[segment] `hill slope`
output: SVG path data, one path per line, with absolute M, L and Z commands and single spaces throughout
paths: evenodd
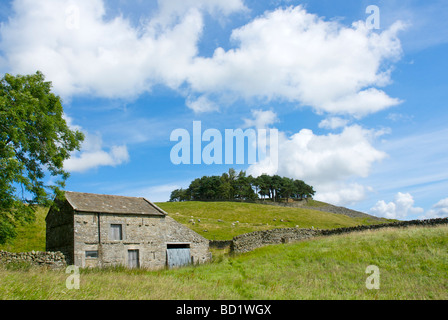
M 156 204 L 169 213 L 172 218 L 186 225 L 206 238 L 212 240 L 229 240 L 238 235 L 255 231 L 276 228 L 287 228 L 294 227 L 328 229 L 354 226 L 365 224 L 384 223 L 385 220 L 376 220 L 369 217 L 349 217 L 345 215 L 313 210 L 313 206 L 328 205 L 322 203 L 314 202 L 308 207 L 292 208 L 258 204 L 234 202 L 184 202 L 180 203 L 158 203 Z M 0 246 L 0 250 L 15 252 L 45 251 L 45 219 L 48 209 L 42 208 L 36 212 L 36 223 L 18 228 L 18 237 L 9 243 Z M 193 225 L 189 220 L 195 221 Z
M 172 202 L 170 203 L 157 203 L 157 205 L 169 213 L 171 217 L 182 223 L 187 225 L 195 231 L 207 238 L 211 240 L 229 240 L 238 235 L 250 232 L 275 228 L 292 228 L 290 227 L 329 229 L 354 226 L 365 224 L 383 223 L 387 220 L 372 217 L 367 215 L 363 216 L 354 216 L 350 217 L 344 214 L 327 212 L 323 210 L 315 210 L 314 205 L 317 209 L 329 204 L 314 202 L 310 206 L 292 207 L 235 202 Z
M 366 218 L 372 220 L 380 220 L 384 222 L 386 219 L 374 216 L 361 212 L 343 207 L 337 206 L 327 203 L 314 200 L 309 200 L 311 201 L 306 201 L 302 207 L 305 208 L 327 212 L 338 214 L 342 214 L 350 217 L 357 218 Z
M 0 250 L 12 252 L 22 252 L 41 251 L 45 251 L 45 247 L 46 227 L 45 220 L 48 210 L 49 209 L 43 208 L 39 208 L 36 212 L 36 220 L 34 223 L 18 227 L 17 232 L 17 237 L 14 239 L 3 245 L 0 245 Z

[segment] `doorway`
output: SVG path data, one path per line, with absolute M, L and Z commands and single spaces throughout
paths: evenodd
M 128 250 L 128 267 L 131 268 L 139 268 L 140 264 L 139 263 L 139 250 Z
M 179 267 L 191 264 L 190 244 L 167 244 L 167 264 L 169 268 L 178 267 Z

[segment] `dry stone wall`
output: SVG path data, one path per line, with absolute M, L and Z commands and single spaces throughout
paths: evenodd
M 280 229 L 275 229 L 263 231 L 258 231 L 234 237 L 230 245 L 231 252 L 239 253 L 248 252 L 260 247 L 271 244 L 276 244 L 287 243 L 306 239 L 318 236 L 327 236 L 361 231 L 370 230 L 374 230 L 384 228 L 400 228 L 412 226 L 434 226 L 444 224 L 448 224 L 448 218 L 438 218 L 436 219 L 420 220 L 402 221 L 390 223 L 371 225 L 364 225 L 352 227 L 321 230 L 292 228 Z
M 319 230 L 306 229 L 292 228 L 285 228 L 283 229 L 275 229 L 263 231 L 258 231 L 246 234 L 241 235 L 233 238 L 231 245 L 231 251 L 240 253 L 243 252 L 247 252 L 266 245 L 273 244 L 287 243 L 307 239 L 319 235 Z
M 23 253 L 13 253 L 4 251 L 0 251 L 0 264 L 19 263 L 26 263 L 31 265 L 40 266 L 45 266 L 56 269 L 57 268 L 62 268 L 66 267 L 65 256 L 60 252 L 43 252 L 35 251 Z
M 230 247 L 232 243 L 232 240 L 210 240 L 209 244 L 210 248 L 221 249 L 225 249 Z
M 340 228 L 324 230 L 319 230 L 322 235 L 332 235 L 360 231 L 369 230 L 373 230 L 385 228 L 400 228 L 412 226 L 434 226 L 444 224 L 448 224 L 448 218 L 438 218 L 434 219 L 421 220 L 399 221 L 390 223 L 371 225 L 364 225 L 352 227 Z

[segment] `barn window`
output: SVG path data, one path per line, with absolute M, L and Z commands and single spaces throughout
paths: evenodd
M 122 225 L 120 224 L 111 224 L 110 227 L 110 240 L 123 240 L 122 227 Z
M 86 258 L 89 259 L 97 259 L 98 257 L 98 251 L 86 251 Z

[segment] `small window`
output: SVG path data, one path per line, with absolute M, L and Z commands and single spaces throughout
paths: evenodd
M 89 259 L 97 259 L 98 257 L 98 251 L 86 251 L 86 258 Z
M 110 227 L 110 240 L 123 240 L 122 233 L 122 225 L 120 224 L 111 224 Z

